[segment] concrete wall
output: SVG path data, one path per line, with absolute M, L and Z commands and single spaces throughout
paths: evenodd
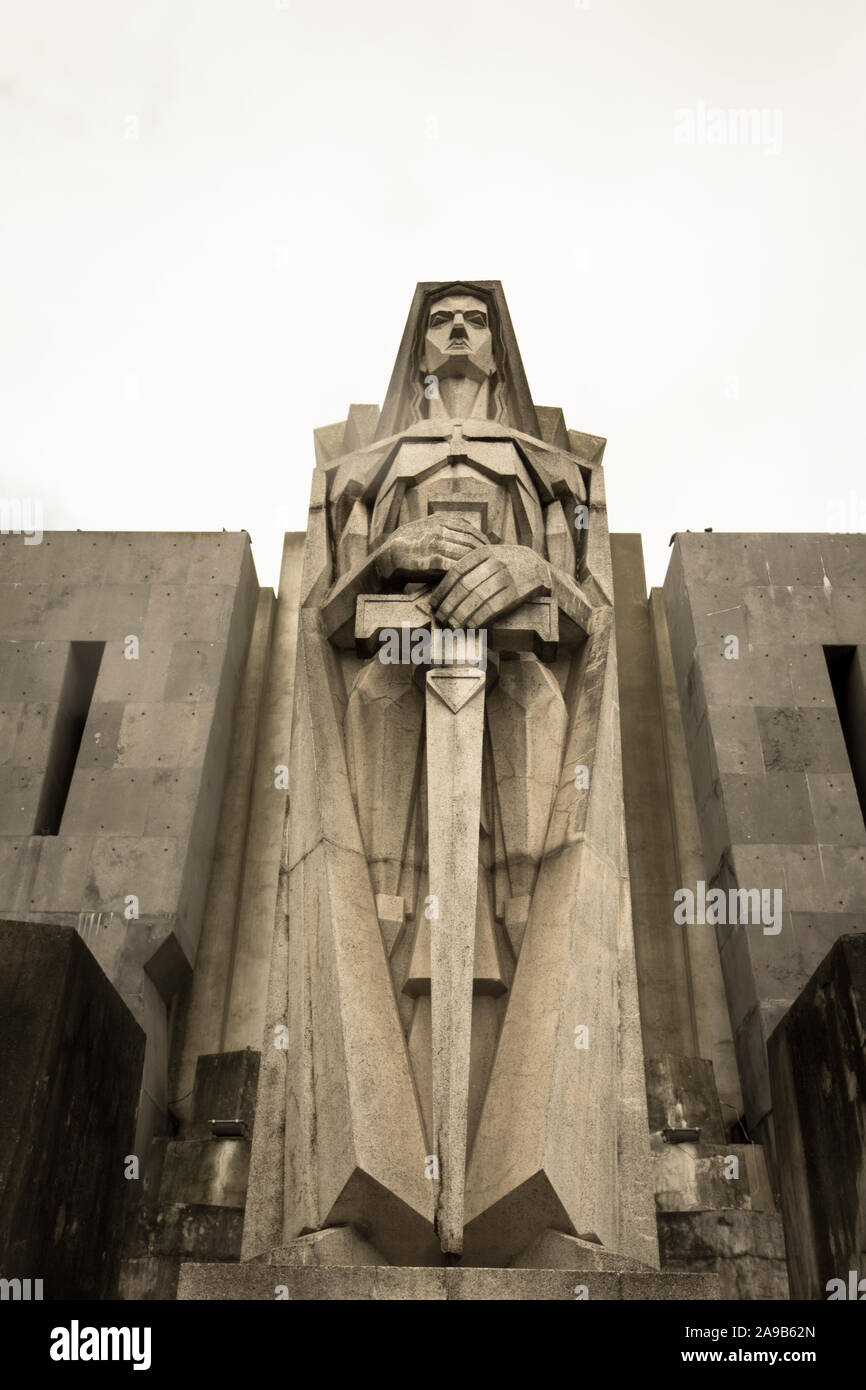
M 623 786 L 644 1050 L 648 1059 L 668 1055 L 711 1060 L 727 1127 L 742 1113 L 742 1099 L 717 945 L 712 937 L 674 922 L 675 891 L 707 876 L 672 662 L 669 632 L 658 589 L 648 599 L 640 535 L 611 535 L 616 622 L 623 761 Z
M 647 1058 L 669 1053 L 690 1057 L 699 1055 L 692 994 L 689 978 L 684 929 L 673 922 L 674 892 L 679 884 L 665 761 L 663 724 L 660 715 L 656 661 L 649 616 L 641 541 L 638 535 L 611 536 L 623 755 L 623 785 L 644 1049 Z
M 180 1099 L 174 1109 L 185 1125 L 191 1116 L 193 1081 L 199 1056 L 262 1047 L 281 857 L 290 791 L 277 769 L 288 766 L 292 708 L 299 586 L 304 533 L 289 533 L 285 539 L 278 601 L 269 589 L 260 591 L 256 623 L 235 720 L 230 763 L 208 893 L 207 908 L 192 987 L 179 1019 L 172 1070 L 173 1090 Z M 274 1051 L 272 1030 L 265 1044 Z M 286 1003 L 283 997 L 279 1017 L 282 1022 Z
M 848 936 L 838 940 L 769 1040 L 769 1055 L 791 1294 L 794 1299 L 827 1299 L 830 1279 L 841 1280 L 850 1298 L 850 1273 L 855 1270 L 855 1284 L 866 1276 L 866 974 L 866 936 Z M 866 1296 L 866 1280 L 856 1297 Z
M 42 1279 L 44 1299 L 100 1299 L 113 1297 L 120 1250 L 119 1234 L 128 1198 L 135 1185 L 124 1175 L 133 1137 L 145 1041 L 140 1028 L 79 937 L 70 927 L 0 920 L 0 1269 L 4 1278 Z
M 822 646 L 866 644 L 866 536 L 682 533 L 676 539 L 664 588 L 664 601 L 696 803 L 703 836 L 708 884 L 782 890 L 782 931 L 772 936 L 760 926 L 718 926 L 717 931 L 750 1133 L 772 1144 L 771 1105 L 766 1055 L 766 1039 L 838 936 L 866 928 L 866 832 Z M 714 931 L 696 924 L 690 931 Z
M 40 545 L 25 546 L 23 537 L 0 537 L 0 915 L 76 927 L 148 1036 L 138 1145 L 159 1125 L 166 1107 L 167 1004 L 188 979 L 195 959 L 226 771 L 234 711 L 255 614 L 258 589 L 247 533 L 74 533 L 46 533 Z M 71 641 L 103 641 L 105 647 L 58 835 L 33 835 Z M 126 659 L 130 636 L 138 639 L 138 658 Z M 138 918 L 129 916 L 129 897 L 137 898 Z

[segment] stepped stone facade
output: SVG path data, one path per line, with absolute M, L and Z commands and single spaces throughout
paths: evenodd
M 102 1232 L 45 1295 L 97 1297 L 357 1299 L 765 1299 L 787 1297 L 786 1226 L 807 1183 L 813 1234 L 787 1232 L 795 1284 L 817 1297 L 832 1259 L 856 1261 L 866 1093 L 847 1079 L 866 1002 L 860 967 L 822 997 L 846 1020 L 844 1045 L 806 1016 L 816 1008 L 813 975 L 839 938 L 858 943 L 866 922 L 866 536 L 679 534 L 664 588 L 647 594 L 639 536 L 609 534 L 601 438 L 568 428 L 560 410 L 533 403 L 499 282 L 419 284 L 383 406 L 351 405 L 344 421 L 316 430 L 307 531 L 286 536 L 278 595 L 258 586 L 246 533 L 4 536 L 0 548 L 0 872 L 0 1007 L 31 1030 L 39 1009 L 39 973 L 16 966 L 17 953 L 47 952 L 96 1001 L 84 1052 L 111 1026 L 118 1041 L 108 1088 L 87 1065 L 74 1072 L 76 1129 L 117 1227 L 118 1269 L 105 1260 Z M 828 1084 L 848 1150 L 844 1201 L 801 1158 Z M 22 1157 L 56 1121 L 48 1091 L 32 1106 L 8 1084 L 14 1144 L 0 1170 L 0 1211 Z M 48 1250 L 60 1225 L 49 1196 L 3 1249 L 7 1277 L 41 1277 L 19 1252 Z M 94 1222 L 84 1187 L 64 1193 L 64 1221 Z M 825 1089 L 794 1084 L 788 1056 L 809 1062 Z

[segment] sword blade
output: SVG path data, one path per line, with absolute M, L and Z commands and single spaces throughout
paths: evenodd
M 439 1163 L 437 1198 L 437 1231 L 443 1253 L 458 1255 L 462 1252 L 465 1184 L 473 976 L 477 895 L 485 673 L 474 666 L 450 666 L 429 670 L 426 682 L 426 718 L 429 890 L 439 916 L 431 915 L 431 990 L 433 1081 L 432 1085 L 433 1147 Z

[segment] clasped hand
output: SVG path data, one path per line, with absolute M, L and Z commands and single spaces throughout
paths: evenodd
M 439 514 L 400 527 L 382 544 L 375 558 L 378 571 L 384 579 L 408 582 L 432 582 L 443 575 L 428 597 L 439 621 L 455 628 L 481 628 L 533 597 L 551 592 L 548 562 L 524 545 L 490 545 L 482 532 L 460 516 Z

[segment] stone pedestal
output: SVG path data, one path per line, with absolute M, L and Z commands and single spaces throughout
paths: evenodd
M 551 1301 L 713 1300 L 718 1298 L 718 1280 L 715 1274 L 672 1274 L 626 1270 L 608 1272 L 526 1268 L 397 1267 L 384 1265 L 301 1266 L 255 1261 L 240 1265 L 212 1264 L 186 1264 L 181 1270 L 178 1291 L 179 1300 L 228 1300 L 355 1301 L 378 1300 L 413 1301 Z

